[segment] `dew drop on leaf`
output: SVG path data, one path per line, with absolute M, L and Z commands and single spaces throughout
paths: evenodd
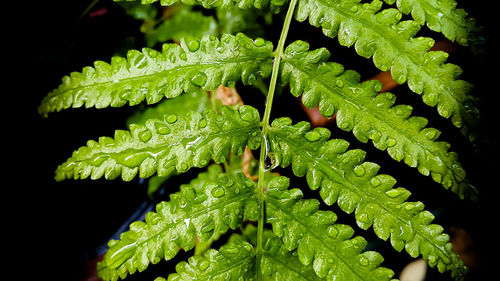
M 254 44 L 255 42 L 255 46 L 260 47 L 264 46 L 265 44 L 265 40 L 261 38 L 257 38 L 256 40 L 255 38 Z
M 188 49 L 192 52 L 194 52 L 198 50 L 200 46 L 200 43 L 198 39 L 194 38 L 189 38 L 191 39 L 187 39 L 186 42 Z
M 315 131 L 311 131 L 307 132 L 304 136 L 308 141 L 313 142 L 319 140 L 320 138 L 321 137 L 319 132 Z
M 368 266 L 369 264 L 369 260 L 365 257 L 361 257 L 359 261 L 360 265 L 364 266 Z
M 191 83 L 192 83 L 197 86 L 201 87 L 205 85 L 207 81 L 208 78 L 206 74 L 202 72 L 199 72 L 191 78 Z
M 364 175 L 365 173 L 365 169 L 360 165 L 356 166 L 354 169 L 354 173 L 358 176 L 360 177 Z
M 380 185 L 381 183 L 381 182 L 377 177 L 376 179 L 375 177 L 371 179 L 370 182 L 373 187 L 376 187 Z
M 144 142 L 145 142 L 149 141 L 152 137 L 152 133 L 148 130 L 146 130 L 142 132 L 139 135 L 139 139 Z
M 176 122 L 177 120 L 177 116 L 174 114 L 170 114 L 166 117 L 166 121 L 171 124 Z
M 223 187 L 218 186 L 213 189 L 212 189 L 211 193 L 213 196 L 218 198 L 219 197 L 223 196 L 225 193 L 225 191 Z

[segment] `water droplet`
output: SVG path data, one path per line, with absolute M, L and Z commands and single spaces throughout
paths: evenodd
M 359 260 L 360 265 L 364 266 L 368 266 L 369 265 L 369 261 L 368 258 L 364 257 L 361 257 Z
M 208 161 L 203 159 L 198 162 L 201 164 L 199 165 L 204 166 L 208 164 Z
M 179 55 L 180 59 L 184 61 L 188 60 L 187 59 L 187 56 L 185 52 L 181 52 Z
M 169 134 L 170 132 L 170 131 L 169 127 L 164 125 L 165 124 L 160 123 L 156 123 L 155 126 L 156 131 L 160 134 L 164 134 L 162 135 Z
M 387 145 L 387 146 L 391 147 L 396 145 L 396 143 L 397 143 L 395 139 L 391 138 L 389 138 L 386 143 Z
M 386 71 L 390 68 L 386 65 L 381 65 L 380 68 L 380 70 L 385 71 Z
M 356 166 L 354 169 L 354 173 L 358 176 L 360 177 L 364 175 L 365 173 L 365 169 L 360 165 Z
M 395 198 L 399 196 L 400 194 L 400 192 L 396 189 L 392 189 L 390 190 L 389 190 L 385 192 L 387 196 L 392 197 L 390 198 Z
M 253 247 L 249 244 L 245 243 L 243 246 L 244 249 L 249 252 L 252 251 L 253 251 Z
M 238 188 L 237 185 L 234 189 L 234 193 L 237 194 L 241 193 L 240 192 L 239 186 Z
M 341 88 L 344 86 L 344 82 L 342 80 L 338 79 L 336 81 L 336 85 Z
M 380 92 L 382 88 L 382 83 L 376 82 L 378 83 L 374 83 L 374 87 L 373 88 L 375 92 Z
M 377 178 L 375 177 L 371 179 L 370 182 L 373 187 L 376 187 L 380 185 L 381 183 L 381 181 Z
M 171 124 L 176 122 L 177 120 L 177 115 L 173 114 L 169 114 L 166 118 L 166 121 Z
M 188 167 L 189 166 L 185 163 L 182 163 L 179 168 L 181 168 L 177 171 L 182 172 L 183 172 L 187 171 Z
M 199 72 L 191 78 L 191 83 L 192 83 L 197 86 L 201 87 L 204 86 L 207 82 L 208 77 L 207 76 L 205 73 L 201 72 Z
M 218 186 L 213 189 L 212 189 L 211 193 L 213 196 L 218 198 L 219 197 L 223 196 L 225 193 L 225 191 L 223 187 Z
M 200 43 L 198 39 L 194 38 L 189 38 L 191 39 L 187 39 L 186 42 L 188 49 L 192 52 L 194 52 L 198 50 L 200 46 Z
M 356 12 L 358 9 L 358 7 L 357 6 L 353 6 L 351 9 L 352 12 Z
M 327 263 L 332 263 L 335 261 L 331 258 L 330 257 L 327 261 L 329 262 Z
M 198 264 L 199 265 L 199 269 L 202 271 L 204 271 L 208 268 L 210 264 L 206 259 L 202 259 Z
M 152 133 L 148 130 L 146 130 L 142 131 L 139 135 L 139 139 L 144 142 L 145 142 L 149 141 L 152 137 Z
M 254 42 L 257 47 L 261 47 L 265 45 L 265 40 L 261 38 L 256 38 Z
M 336 238 L 337 237 L 339 232 L 337 228 L 333 225 L 328 228 L 328 236 L 332 238 Z
M 321 136 L 320 133 L 314 130 L 312 131 L 307 132 L 304 136 L 308 141 L 313 142 L 319 140 Z
M 339 121 L 338 123 L 338 127 L 344 130 L 347 130 L 349 126 L 349 122 L 345 121 Z

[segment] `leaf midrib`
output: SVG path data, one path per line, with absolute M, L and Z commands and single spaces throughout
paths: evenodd
M 258 60 L 263 60 L 272 58 L 272 55 L 267 56 L 260 55 L 252 57 L 251 56 L 234 58 L 218 61 L 198 63 L 196 64 L 186 64 L 167 69 L 160 70 L 160 71 L 148 74 L 140 75 L 118 79 L 114 79 L 111 77 L 103 81 L 96 82 L 84 84 L 86 82 L 79 82 L 83 84 L 77 86 L 62 90 L 55 90 L 52 98 L 71 92 L 80 90 L 88 88 L 98 87 L 102 87 L 110 84 L 114 84 L 128 82 L 136 80 L 140 80 L 144 79 L 151 80 L 151 77 L 158 76 L 168 76 L 168 72 L 173 72 L 180 71 L 182 74 L 185 69 L 196 68 L 200 66 L 209 66 L 206 68 L 215 67 L 218 65 L 241 63 Z
M 286 60 L 284 61 L 296 69 L 309 76 L 311 80 L 315 80 L 325 88 L 330 90 L 330 92 L 334 93 L 341 97 L 345 102 L 367 115 L 368 115 L 382 123 L 386 123 L 385 129 L 393 131 L 401 138 L 407 138 L 408 142 L 419 146 L 421 150 L 425 151 L 432 156 L 438 158 L 439 162 L 445 163 L 447 170 L 451 172 L 454 176 L 455 179 L 457 175 L 453 169 L 454 164 L 447 161 L 445 157 L 442 156 L 442 152 L 437 148 L 430 148 L 422 142 L 427 142 L 432 144 L 436 143 L 421 136 L 416 141 L 414 137 L 415 135 L 401 128 L 402 126 L 396 125 L 393 118 L 384 118 L 377 113 L 377 111 L 372 110 L 368 110 L 358 102 L 357 103 L 355 98 L 343 95 L 341 91 L 336 91 L 322 80 L 319 76 L 315 76 L 306 69 L 303 69 L 298 65 L 293 64 L 293 59 L 291 60 Z M 339 109 L 343 105 L 338 105 Z M 405 120 L 401 121 L 405 123 Z

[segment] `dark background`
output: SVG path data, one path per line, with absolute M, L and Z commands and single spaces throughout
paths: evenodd
M 138 180 L 129 182 L 97 180 L 55 182 L 53 178 L 56 167 L 67 159 L 75 149 L 101 136 L 112 136 L 115 129 L 125 129 L 125 119 L 136 109 L 128 107 L 117 109 L 73 109 L 53 114 L 45 119 L 39 116 L 36 109 L 43 97 L 58 85 L 63 76 L 99 60 L 109 61 L 112 55 L 124 55 L 127 49 L 143 47 L 142 35 L 139 30 L 141 22 L 132 19 L 109 0 L 101 0 L 88 15 L 80 17 L 91 1 L 31 1 L 5 10 L 13 15 L 5 25 L 8 40 L 3 41 L 4 56 L 12 65 L 4 83 L 15 87 L 5 87 L 4 111 L 9 117 L 3 139 L 7 141 L 5 157 L 10 163 L 4 187 L 8 192 L 4 199 L 4 214 L 9 225 L 2 230 L 14 236 L 7 245 L 15 266 L 10 269 L 20 276 L 31 275 L 46 279 L 85 280 L 92 268 L 97 248 L 105 243 L 142 203 L 148 200 L 145 184 Z M 460 1 L 459 6 L 465 8 L 484 28 L 485 43 L 473 51 L 468 48 L 460 48 L 451 55 L 449 61 L 460 65 L 464 71 L 462 78 L 476 85 L 473 94 L 481 98 L 481 132 L 479 146 L 475 152 L 448 120 L 442 120 L 433 109 L 424 107 L 419 96 L 409 93 L 405 85 L 394 90 L 399 103 L 415 105 L 414 113 L 431 119 L 430 126 L 440 129 L 443 133 L 440 139 L 452 143 L 451 151 L 457 151 L 471 181 L 480 189 L 482 199 L 477 203 L 458 200 L 455 195 L 413 169 L 391 160 L 386 153 L 374 149 L 370 143 L 361 145 L 351 135 L 331 126 L 332 137 L 345 138 L 351 142 L 351 148 L 361 148 L 367 151 L 367 159 L 383 166 L 380 172 L 390 174 L 398 180 L 398 186 L 407 187 L 413 194 L 410 201 L 422 201 L 437 217 L 435 222 L 444 226 L 447 233 L 456 228 L 464 229 L 471 237 L 471 249 L 478 264 L 471 272 L 469 280 L 484 280 L 487 272 L 494 269 L 496 261 L 492 258 L 498 243 L 496 194 L 498 169 L 497 110 L 499 50 L 496 39 L 497 17 L 492 16 L 494 9 L 489 1 Z M 346 69 L 356 69 L 367 79 L 376 73 L 371 61 L 358 57 L 352 48 L 340 48 L 336 40 L 324 37 L 319 30 L 304 23 L 293 22 L 287 42 L 308 36 L 312 48 L 327 46 L 332 53 L 332 60 L 344 64 Z M 357 232 L 371 241 L 370 247 L 382 253 L 386 261 L 384 265 L 399 273 L 402 267 L 411 260 L 406 253 L 397 254 L 388 243 L 379 243 L 370 230 Z M 294 122 L 307 118 L 294 98 L 285 93 L 273 106 L 273 117 L 294 115 Z M 249 90 L 240 90 L 244 101 L 261 109 L 264 104 L 264 97 Z M 176 191 L 180 183 L 188 181 L 195 171 L 182 178 L 177 178 L 166 187 L 168 192 Z M 337 206 L 333 206 L 341 221 L 355 226 L 353 216 L 344 216 Z M 439 275 L 433 269 L 426 280 L 447 280 L 448 274 Z M 153 280 L 156 273 L 149 272 L 133 277 L 138 280 Z M 157 268 L 166 268 L 187 257 L 189 252 L 168 263 L 164 262 Z M 279 24 L 268 38 L 276 43 L 281 28 Z M 105 8 L 107 13 L 99 16 L 90 16 L 91 12 Z M 306 187 L 303 178 L 293 183 L 300 187 Z M 280 169 L 279 173 L 290 174 L 289 169 Z M 315 195 L 302 188 L 308 197 Z M 12 229 L 10 221 L 20 226 Z M 20 137 L 12 138 L 11 131 Z

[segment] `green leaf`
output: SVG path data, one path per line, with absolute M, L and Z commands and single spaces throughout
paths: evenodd
M 190 37 L 201 38 L 207 35 L 217 35 L 218 26 L 213 16 L 206 16 L 200 11 L 192 11 L 191 6 L 181 5 L 171 17 L 165 20 L 153 30 L 145 35 L 146 45 L 152 47 L 158 43 L 162 43 L 170 40 L 181 41 L 182 38 Z
M 295 175 L 301 177 L 306 176 L 308 184 L 312 190 L 320 189 L 320 196 L 326 204 L 330 205 L 336 202 L 341 209 L 348 213 L 354 212 L 357 224 L 363 229 L 367 229 L 371 226 L 378 237 L 384 240 L 390 239 L 391 245 L 400 252 L 403 248 L 413 257 L 422 256 L 433 267 L 437 266 L 440 272 L 451 271 L 452 276 L 458 279 L 463 279 L 467 270 L 463 263 L 453 251 L 448 235 L 443 233 L 443 228 L 437 225 L 430 224 L 434 218 L 432 214 L 424 210 L 424 205 L 420 202 L 407 202 L 410 192 L 403 188 L 393 188 L 396 182 L 390 175 L 377 174 L 380 167 L 376 163 L 364 162 L 365 152 L 359 149 L 347 150 L 349 143 L 340 139 L 329 139 L 331 132 L 324 128 L 316 128 L 310 131 L 310 124 L 302 121 L 292 126 L 290 118 L 281 118 L 273 121 L 269 136 L 270 148 L 276 161 L 283 167 L 291 166 Z
M 181 40 L 181 44 L 164 44 L 162 53 L 145 47 L 141 52 L 134 50 L 129 51 L 126 58 L 114 57 L 110 64 L 100 61 L 95 62 L 94 67 L 84 67 L 81 73 L 74 72 L 69 76 L 65 76 L 61 85 L 45 97 L 38 109 L 39 113 L 45 116 L 49 113 L 72 107 L 91 107 L 102 108 L 110 106 L 119 107 L 126 104 L 135 105 L 145 100 L 150 104 L 156 103 L 165 97 L 170 98 L 177 97 L 183 92 L 189 92 L 201 89 L 206 90 L 215 90 L 220 84 L 232 86 L 236 82 L 240 80 L 245 84 L 253 84 L 259 76 L 266 77 L 270 74 L 272 66 L 272 42 L 261 40 L 256 42 L 240 33 L 235 36 L 224 34 L 220 40 L 213 36 L 205 36 L 200 40 L 193 38 Z
M 301 40 L 291 44 L 286 50 L 283 60 L 281 77 L 283 83 L 289 83 L 291 93 L 297 97 L 302 95 L 302 100 L 305 106 L 312 108 L 318 105 L 320 113 L 328 118 L 336 114 L 336 122 L 338 127 L 347 131 L 352 131 L 358 140 L 365 143 L 371 139 L 375 147 L 382 150 L 387 150 L 390 156 L 397 161 L 403 161 L 411 167 L 416 167 L 424 175 L 431 175 L 435 181 L 450 189 L 462 197 L 476 197 L 475 189 L 465 182 L 465 172 L 458 160 L 458 155 L 454 152 L 448 152 L 450 145 L 446 142 L 436 140 L 440 134 L 439 130 L 425 127 L 428 121 L 424 117 L 411 116 L 412 107 L 408 105 L 395 105 L 395 96 L 389 92 L 379 94 L 381 87 L 381 82 L 371 80 L 360 84 L 360 76 L 357 72 L 350 70 L 344 70 L 343 66 L 337 63 L 327 62 L 330 55 L 325 48 L 309 51 L 309 45 Z
M 402 13 L 407 15 L 411 13 L 412 19 L 422 26 L 426 24 L 428 28 L 434 31 L 443 33 L 446 38 L 462 45 L 468 45 L 469 39 L 473 38 L 477 28 L 473 19 L 467 17 L 468 14 L 462 9 L 456 9 L 457 2 L 453 0 L 395 0 L 383 0 L 389 4 L 396 2 L 398 8 Z
M 458 66 L 445 62 L 448 57 L 447 53 L 436 51 L 428 52 L 434 43 L 433 39 L 425 37 L 414 37 L 420 29 L 419 24 L 413 21 L 400 21 L 402 15 L 398 10 L 389 8 L 381 11 L 382 2 L 378 0 L 368 3 L 359 3 L 361 0 L 300 0 L 297 9 L 296 18 L 299 22 L 308 19 L 310 24 L 317 27 L 322 27 L 324 34 L 332 38 L 337 36 L 340 44 L 348 47 L 353 46 L 359 55 L 367 58 L 372 57 L 375 66 L 383 71 L 390 70 L 395 81 L 400 84 L 407 82 L 410 89 L 414 92 L 421 95 L 424 102 L 430 106 L 437 106 L 438 113 L 445 118 L 451 118 L 452 123 L 457 127 L 465 127 L 462 131 L 472 138 L 470 129 L 475 127 L 477 122 L 476 110 L 473 104 L 473 98 L 467 94 L 472 86 L 467 82 L 457 79 L 462 71 Z
M 276 177 L 269 182 L 266 200 L 266 221 L 272 224 L 274 233 L 282 239 L 285 247 L 290 251 L 297 249 L 297 256 L 302 264 L 311 265 L 318 276 L 330 280 L 390 280 L 394 274 L 390 269 L 379 267 L 383 260 L 381 255 L 372 251 L 361 252 L 366 248 L 367 243 L 365 239 L 359 236 L 352 238 L 354 230 L 346 225 L 335 224 L 337 217 L 332 211 L 319 211 L 319 203 L 316 199 L 302 200 L 302 192 L 298 189 L 287 190 L 290 181 L 285 177 Z
M 98 266 L 99 277 L 105 280 L 115 280 L 119 278 L 125 278 L 128 274 L 132 274 L 137 270 L 144 271 L 150 263 L 156 263 L 163 259 L 172 259 L 182 247 L 186 252 L 194 247 L 197 239 L 201 242 L 207 241 L 213 237 L 227 232 L 229 228 L 236 229 L 241 223 L 244 218 L 255 220 L 258 216 L 257 203 L 254 190 L 254 183 L 243 175 L 243 173 L 224 174 L 221 167 L 217 165 L 211 165 L 206 173 L 202 173 L 193 183 L 182 185 L 180 191 L 171 195 L 169 201 L 158 204 L 155 212 L 148 213 L 144 222 L 135 222 L 130 225 L 130 230 L 121 234 L 120 240 L 113 240 L 108 243 L 109 249 Z
M 211 0 L 141 0 L 141 4 L 149 4 L 153 3 L 158 2 L 163 6 L 170 6 L 176 3 L 182 3 L 188 5 L 200 5 L 206 8 L 212 8 L 219 7 L 228 8 L 236 6 L 241 9 L 246 9 L 254 7 L 260 9 L 269 6 L 274 9 L 283 5 L 288 2 L 285 0 L 219 0 L 215 1 Z M 115 2 L 130 1 L 137 1 L 135 0 L 114 0 Z
M 168 280 L 188 281 L 197 280 L 252 280 L 255 274 L 255 254 L 253 250 L 253 246 L 247 242 L 241 241 L 229 243 L 221 247 L 218 251 L 213 249 L 209 250 L 203 255 L 193 256 L 189 258 L 188 263 L 184 262 L 180 262 L 176 267 L 177 273 L 169 275 Z
M 283 244 L 280 238 L 274 235 L 272 231 L 268 229 L 264 229 L 263 234 L 263 253 L 261 265 L 264 280 L 274 280 L 278 281 L 285 280 L 309 281 L 318 280 L 326 280 L 326 278 L 319 278 L 314 271 L 312 265 L 305 265 L 301 263 L 295 251 L 289 251 Z M 241 234 L 237 233 L 231 235 L 229 239 L 228 243 L 234 243 L 249 242 L 253 245 L 257 245 L 257 227 L 251 224 L 249 224 L 243 229 Z
M 180 94 L 177 98 L 170 99 L 166 99 L 153 106 L 146 107 L 143 109 L 136 111 L 133 115 L 128 118 L 126 122 L 128 127 L 132 124 L 145 124 L 148 119 L 162 119 L 164 115 L 170 114 L 185 115 L 189 112 L 199 112 L 199 113 L 212 108 L 206 91 L 201 90 Z
M 63 180 L 67 178 L 82 179 L 89 177 L 94 180 L 103 177 L 107 179 L 113 179 L 121 175 L 123 180 L 128 181 L 134 178 L 137 172 L 142 179 L 151 176 L 156 172 L 160 176 L 168 176 L 172 174 L 185 172 L 192 167 L 206 167 L 211 159 L 218 163 L 225 162 L 231 154 L 242 155 L 247 144 L 251 149 L 259 148 L 261 135 L 259 125 L 260 120 L 258 111 L 250 106 L 241 106 L 238 111 L 227 107 L 221 107 L 221 114 L 210 110 L 199 113 L 189 113 L 185 116 L 178 116 L 174 114 L 165 115 L 164 120 L 148 120 L 145 125 L 130 125 L 130 131 L 117 130 L 113 138 L 101 137 L 98 142 L 89 141 L 86 146 L 80 148 L 64 163 L 56 171 L 56 180 Z

